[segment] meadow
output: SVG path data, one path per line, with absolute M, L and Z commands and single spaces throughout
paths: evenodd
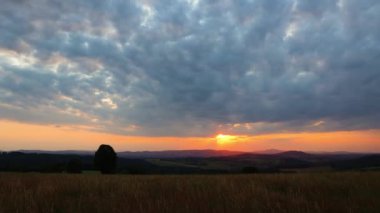
M 380 172 L 327 172 L 325 173 L 266 174 L 234 175 L 135 175 L 65 174 L 13 173 L 0 173 L 0 212 L 140 212 L 304 212 L 380 212 Z

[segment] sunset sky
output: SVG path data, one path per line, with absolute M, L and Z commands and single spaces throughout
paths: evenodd
M 317 151 L 339 151 L 380 152 L 380 2 L 376 0 L 226 0 L 215 1 L 205 0 L 141 0 L 137 1 L 127 0 L 1 0 L 0 11 L 0 150 L 38 149 L 45 150 L 94 150 L 102 143 L 111 144 L 117 150 L 218 149 L 251 151 L 269 149 Z

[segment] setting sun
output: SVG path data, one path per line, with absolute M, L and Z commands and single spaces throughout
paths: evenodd
M 215 137 L 218 144 L 226 144 L 235 142 L 237 138 L 237 136 L 229 135 L 219 134 Z

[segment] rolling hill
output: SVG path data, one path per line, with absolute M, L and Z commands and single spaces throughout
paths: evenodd
M 369 154 L 343 153 L 333 154 L 329 153 L 315 154 L 298 151 L 292 151 L 276 152 L 272 154 L 253 153 L 222 150 L 168 150 L 170 151 L 118 152 L 118 171 L 122 173 L 147 174 L 157 174 L 222 173 L 239 173 L 247 170 L 244 168 L 256 168 L 258 172 L 277 172 L 293 170 L 320 168 L 328 168 L 331 170 L 354 170 L 380 167 L 380 155 Z M 84 170 L 94 170 L 93 163 L 93 158 L 94 152 L 88 151 L 48 151 L 28 150 L 30 151 L 6 152 L 0 153 L 0 171 L 15 171 L 28 172 L 32 171 L 43 172 L 62 172 L 66 170 L 66 165 L 71 159 L 76 158 L 81 160 Z

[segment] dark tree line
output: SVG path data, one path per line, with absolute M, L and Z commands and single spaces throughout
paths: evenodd
M 112 174 L 116 172 L 117 159 L 117 155 L 113 148 L 109 145 L 106 145 L 102 144 L 95 153 L 94 162 L 94 166 L 103 174 Z M 67 163 L 66 168 L 66 172 L 69 173 L 82 173 L 82 162 L 80 158 L 73 158 Z
M 66 170 L 67 173 L 82 173 L 82 163 L 81 159 L 77 158 L 73 158 L 75 159 L 72 159 L 67 163 Z

